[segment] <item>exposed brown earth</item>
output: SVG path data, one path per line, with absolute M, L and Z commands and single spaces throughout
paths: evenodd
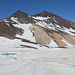
M 63 47 L 68 46 L 62 41 L 63 39 L 64 38 L 60 35 L 56 33 L 54 33 L 49 36 L 56 42 L 59 47 Z
M 34 37 L 35 37 L 37 43 L 48 44 L 50 43 L 50 39 L 51 39 L 47 34 L 43 28 L 39 26 L 34 26 L 30 27 L 31 32 L 32 32 Z
M 27 42 L 35 44 L 39 44 L 37 43 L 42 44 L 50 44 L 50 41 L 53 40 L 54 40 L 54 41 L 58 46 L 59 47 L 64 47 L 68 45 L 64 42 L 61 40 L 65 40 L 68 44 L 69 43 L 73 45 L 75 45 L 75 37 L 63 31 L 56 29 L 59 28 L 55 25 L 59 25 L 61 28 L 62 30 L 64 26 L 65 27 L 69 29 L 71 29 L 69 28 L 75 29 L 75 23 L 64 19 L 59 16 L 55 15 L 55 14 L 44 11 L 38 14 L 34 15 L 35 18 L 36 17 L 38 16 L 43 17 L 51 17 L 46 20 L 39 20 L 32 18 L 33 16 L 29 16 L 29 15 L 23 12 L 19 11 L 17 11 L 17 12 L 10 16 L 11 17 L 6 18 L 4 18 L 8 20 L 8 22 L 5 22 L 3 18 L 3 20 L 0 20 L 0 36 L 1 36 L 11 39 L 16 39 L 14 38 L 19 39 L 23 42 Z M 17 24 L 17 22 L 15 22 L 10 18 L 13 17 L 17 18 L 17 21 L 20 23 L 25 24 L 23 23 L 27 24 L 31 23 L 33 25 L 29 27 L 29 28 L 32 33 L 34 38 L 35 38 L 35 42 L 32 42 L 26 39 L 22 39 L 22 38 L 15 37 L 16 34 L 21 35 L 24 33 L 24 30 L 20 28 L 15 27 L 13 24 Z M 35 21 L 42 22 L 44 21 L 46 24 L 50 24 L 51 23 L 55 26 L 56 30 L 54 30 L 47 28 L 42 27 L 35 23 L 37 22 Z M 71 33 L 74 33 L 75 34 L 74 32 Z

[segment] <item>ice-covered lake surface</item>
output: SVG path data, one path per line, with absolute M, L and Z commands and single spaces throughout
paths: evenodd
M 43 49 L 45 50 L 41 49 L 43 50 L 31 49 L 18 48 L 10 49 L 6 49 L 4 50 L 0 49 L 0 54 L 2 54 L 6 52 L 11 53 L 20 53 L 18 54 L 14 56 L 15 55 L 10 56 L 6 57 L 8 56 L 4 56 L 0 55 L 0 75 L 75 75 L 75 47 L 70 47 L 72 48 L 60 48 L 47 50 Z

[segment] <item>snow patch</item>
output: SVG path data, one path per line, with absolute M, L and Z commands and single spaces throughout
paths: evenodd
M 35 42 L 35 37 L 34 39 L 33 35 L 29 29 L 30 25 L 31 26 L 33 25 L 31 23 L 27 24 L 24 23 L 24 24 L 19 23 L 17 20 L 17 18 L 12 17 L 11 19 L 19 24 L 13 24 L 15 27 L 20 28 L 24 30 L 24 33 L 22 35 L 18 35 L 17 33 L 16 37 L 18 37 L 29 40 Z
M 54 21 L 57 23 L 58 23 L 55 19 L 54 15 L 53 17 Z
M 71 28 L 70 29 L 71 32 L 75 32 L 75 30 Z
M 71 28 L 69 29 L 65 27 L 63 27 L 63 30 L 61 30 L 73 36 L 75 36 L 75 34 L 74 34 L 70 32 L 75 32 L 75 30 L 74 30 Z
M 58 47 L 58 45 L 53 41 L 55 40 L 51 40 L 49 45 L 52 47 Z
M 34 20 L 36 22 L 36 24 L 47 29 L 49 29 L 49 30 L 55 30 L 55 31 L 61 30 L 61 31 L 65 32 L 73 36 L 75 36 L 75 34 L 73 32 L 75 32 L 75 30 L 71 28 L 69 29 L 65 27 L 60 27 L 58 24 L 52 24 L 52 23 L 48 24 L 45 22 L 46 20 L 51 17 L 33 17 L 34 19 L 36 19 L 36 21 Z M 55 18 L 53 17 L 54 20 L 57 23 L 57 21 L 55 20 Z M 37 20 L 39 20 L 37 21 Z M 45 21 L 44 20 L 45 20 Z
M 12 20 L 15 22 L 20 23 L 16 20 L 18 19 L 14 17 L 11 17 L 11 21 Z
M 67 46 L 73 46 L 73 45 L 67 42 L 63 39 L 64 40 L 60 40 L 67 44 Z
M 10 22 L 6 20 L 8 19 L 3 19 L 3 21 L 8 22 Z
M 56 24 L 51 24 L 53 23 L 48 24 L 43 21 L 44 22 L 38 21 L 40 22 L 36 22 L 36 24 L 45 28 L 51 30 L 55 30 L 56 31 L 60 30 L 69 34 L 73 36 L 75 36 L 75 34 L 71 32 L 75 32 L 75 30 L 71 28 L 69 29 L 65 27 L 63 27 L 63 28 Z
M 38 25 L 45 28 L 50 30 L 54 30 L 57 31 L 62 29 L 59 25 L 50 23 L 48 24 L 43 20 L 48 20 L 43 18 L 45 17 L 42 17 L 42 21 L 36 21 L 38 20 L 35 21 L 37 25 Z M 49 16 L 49 18 L 50 18 L 50 17 Z M 35 19 L 36 19 L 36 18 L 35 17 Z M 40 18 L 40 20 L 41 20 L 41 19 Z
M 32 18 L 39 20 L 43 20 L 41 21 L 49 19 L 51 17 L 41 17 L 37 16 L 39 17 L 34 17 Z
M 21 42 L 22 41 L 17 39 L 11 40 L 4 37 L 0 37 L 0 49 L 4 49 L 11 48 L 21 47 L 19 45 Z

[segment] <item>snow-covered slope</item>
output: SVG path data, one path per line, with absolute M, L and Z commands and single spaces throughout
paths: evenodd
M 72 46 L 75 45 L 74 43 L 75 43 L 75 23 L 71 22 L 60 17 L 52 13 L 49 13 L 49 12 L 44 11 L 40 13 L 33 16 L 32 16 L 34 19 L 35 22 L 39 26 L 43 27 L 49 36 L 52 35 L 54 32 L 55 34 L 59 34 L 55 36 L 59 36 L 60 35 L 62 38 L 61 39 L 64 39 L 63 43 L 64 43 L 64 46 Z M 58 46 L 58 43 L 56 42 L 58 40 L 59 37 L 58 38 L 56 38 L 57 40 L 55 40 L 55 37 L 54 38 L 52 37 L 53 40 L 54 40 L 55 43 L 57 43 Z M 71 41 L 73 41 L 74 43 L 72 43 L 70 41 L 69 42 L 67 38 L 71 39 Z M 54 43 L 52 43 L 53 45 L 55 47 L 55 44 Z M 60 44 L 62 43 L 62 40 L 61 40 L 61 43 Z M 63 35 L 65 35 L 65 37 Z M 69 38 L 68 36 L 70 36 Z M 54 36 L 54 35 L 53 35 Z M 65 38 L 66 38 L 66 39 Z M 60 39 L 59 40 L 60 40 Z M 70 43 L 70 44 L 69 43 Z M 63 45 L 62 46 L 63 46 Z M 61 47 L 61 46 L 60 47 Z
M 16 34 L 16 38 L 17 37 L 29 40 L 35 42 L 35 37 L 34 39 L 33 35 L 29 29 L 30 25 L 31 26 L 33 25 L 31 23 L 27 24 L 24 23 L 24 24 L 18 22 L 17 19 L 18 18 L 11 17 L 11 21 L 12 20 L 18 24 L 13 24 L 14 27 L 15 25 L 15 27 L 23 29 L 23 34 L 21 35 Z
M 61 49 L 55 49 L 45 50 L 47 49 L 43 50 L 44 49 L 40 50 L 36 50 L 30 49 L 31 50 L 21 48 L 17 49 L 13 48 L 13 49 L 0 50 L 0 71 L 0 75 L 75 75 L 75 48 Z M 10 53 L 17 53 L 17 55 L 13 55 L 5 56 L 1 55 L 2 54 L 7 52 Z
M 35 20 L 36 24 L 45 28 L 51 30 L 59 31 L 60 30 L 69 34 L 75 36 L 74 32 L 75 34 L 75 29 L 72 28 L 73 27 L 68 28 L 64 26 L 60 26 L 58 22 L 59 21 L 56 21 L 54 16 L 52 17 L 53 16 L 50 17 L 46 16 L 48 17 L 44 17 L 40 16 L 42 17 L 38 16 L 34 17 L 33 15 L 33 17 Z M 54 23 L 51 22 L 50 19 L 53 19 Z M 66 23 L 68 22 L 67 20 Z M 75 24 L 74 27 L 75 28 Z M 49 23 L 48 24 L 48 22 L 49 22 Z
M 23 12 L 19 11 L 18 11 L 12 15 L 11 16 L 4 19 L 0 20 L 0 75 L 75 75 L 75 40 L 75 23 L 70 21 L 68 21 L 52 13 L 49 13 L 45 11 L 41 13 L 31 16 Z M 60 47 L 62 48 L 59 48 Z M 69 48 L 66 48 L 67 47 Z M 40 50 L 37 50 L 38 49 Z
M 7 40 L 3 42 L 5 44 L 0 43 L 1 44 L 0 47 L 3 48 L 3 46 L 8 48 L 11 47 L 16 47 L 13 45 L 18 45 L 18 47 L 36 48 L 38 49 L 39 48 L 43 48 L 47 47 L 45 48 L 61 47 L 74 46 L 75 44 L 75 23 L 64 19 L 52 13 L 51 13 L 44 11 L 38 14 L 31 16 L 23 12 L 19 11 L 18 11 L 12 15 L 11 16 L 4 19 L 0 20 L 0 38 L 1 42 L 4 40 Z M 8 42 L 8 46 L 7 44 L 7 41 L 10 42 L 11 43 L 10 46 Z

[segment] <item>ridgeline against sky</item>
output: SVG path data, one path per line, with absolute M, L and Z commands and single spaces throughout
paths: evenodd
M 74 17 L 75 13 L 75 9 L 74 11 L 75 7 L 75 0 L 1 0 L 0 3 L 0 10 L 1 8 L 0 15 L 0 19 L 2 19 L 9 16 L 16 11 L 19 10 L 29 14 L 29 15 L 33 15 L 42 11 L 46 11 L 51 12 L 60 16 L 68 20 L 75 22 L 75 15 Z

